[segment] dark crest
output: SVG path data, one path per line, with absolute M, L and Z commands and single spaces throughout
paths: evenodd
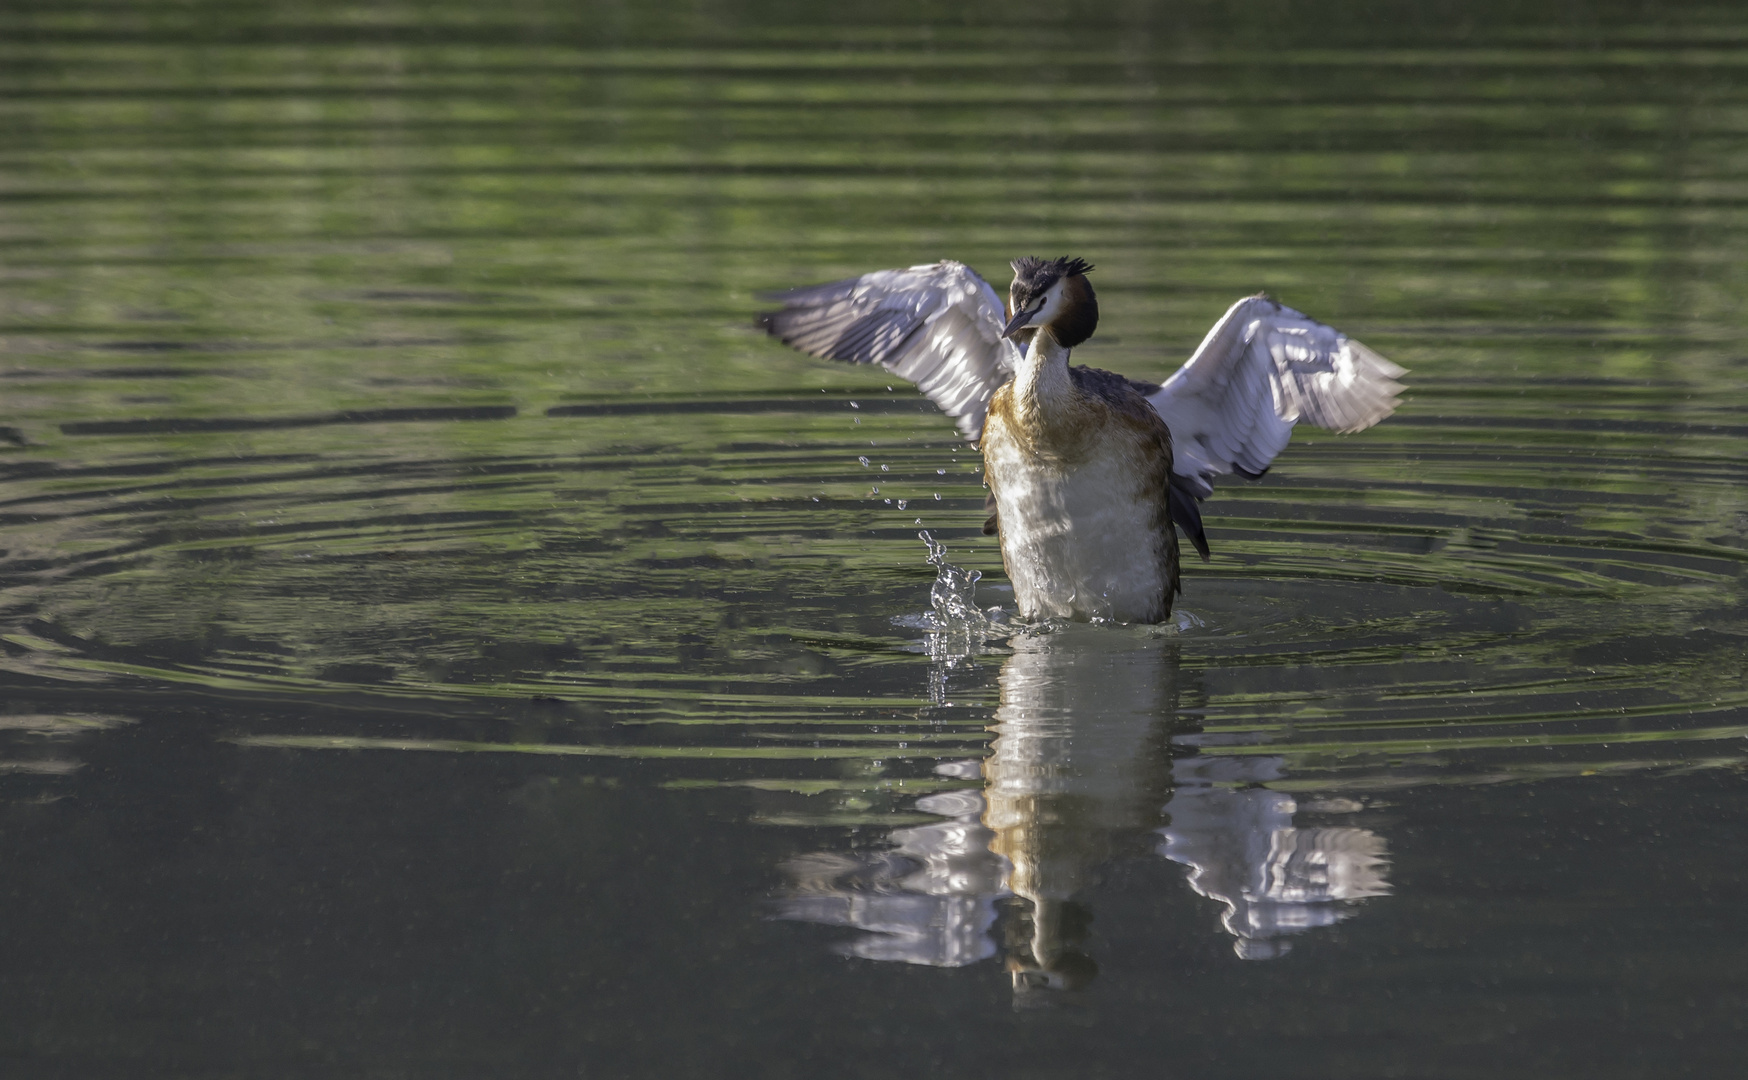
M 1063 277 L 1084 275 L 1095 268 L 1081 258 L 1063 257 L 1051 260 L 1033 255 L 1013 260 L 1010 264 L 1015 273 L 1015 278 L 1011 291 L 1016 298 L 1024 301 L 1043 293 Z
M 1089 339 L 1097 328 L 1098 308 L 1093 289 L 1085 276 L 1094 267 L 1083 259 L 1066 257 L 1055 259 L 1024 257 L 1011 262 L 1016 276 L 1010 292 L 1016 310 L 1048 290 L 1060 280 L 1068 279 L 1063 293 L 1067 308 L 1050 323 L 1049 331 L 1060 345 L 1071 349 Z

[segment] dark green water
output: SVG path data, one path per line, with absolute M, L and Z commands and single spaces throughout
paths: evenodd
M 703 5 L 72 3 L 0 8 L 0 1062 L 7 1076 L 1721 1076 L 1737 1068 L 1747 1020 L 1748 598 L 1748 15 L 1727 7 L 1154 6 Z M 1303 432 L 1265 480 L 1225 484 L 1205 508 L 1215 560 L 1189 566 L 1181 623 L 1164 629 L 1077 628 L 973 648 L 928 632 L 923 527 L 985 576 L 980 603 L 1006 602 L 973 451 L 908 387 L 774 347 L 752 325 L 761 291 L 951 256 L 998 278 L 1010 257 L 1034 252 L 1092 259 L 1104 320 L 1076 359 L 1146 378 L 1169 374 L 1233 298 L 1264 288 L 1412 369 L 1399 415 L 1358 437 Z

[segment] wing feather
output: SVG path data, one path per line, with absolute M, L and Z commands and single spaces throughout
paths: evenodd
M 1289 442 L 1294 425 L 1300 421 L 1343 433 L 1361 431 L 1393 413 L 1403 386 L 1395 380 L 1405 371 L 1355 340 L 1263 295 L 1240 300 L 1216 323 L 1187 363 L 1148 398 L 1173 432 L 1174 472 L 1197 498 L 1207 498 L 1217 477 L 1236 471 L 1251 476 L 1261 475 Z
M 783 305 L 759 319 L 771 335 L 810 355 L 856 363 L 874 363 L 910 382 L 950 417 L 968 440 L 978 439 L 993 391 L 1010 377 L 1021 356 L 1018 346 L 1003 337 L 1004 307 L 994 289 L 968 266 L 949 260 L 897 270 L 876 271 L 853 279 L 771 295 Z

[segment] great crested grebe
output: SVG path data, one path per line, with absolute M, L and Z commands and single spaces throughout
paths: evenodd
M 991 515 L 983 531 L 997 534 L 1021 617 L 1152 623 L 1164 619 L 1181 589 L 1176 525 L 1206 560 L 1209 554 L 1198 505 L 1221 475 L 1260 476 L 1286 445 L 1296 421 L 1344 433 L 1364 430 L 1395 410 L 1403 369 L 1332 328 L 1260 294 L 1240 300 L 1214 325 L 1190 359 L 1162 386 L 1068 363 L 1071 349 L 1092 337 L 1099 316 L 1083 259 L 1015 259 L 1008 312 L 991 286 L 965 264 L 946 260 L 773 295 L 784 306 L 759 320 L 770 334 L 812 356 L 877 364 L 918 386 L 983 452 Z

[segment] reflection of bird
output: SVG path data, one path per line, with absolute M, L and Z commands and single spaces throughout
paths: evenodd
M 941 815 L 940 822 L 892 830 L 889 847 L 806 854 L 785 865 L 792 884 L 776 909 L 782 918 L 854 928 L 864 933 L 838 947 L 854 957 L 940 966 L 964 966 L 1000 953 L 1019 997 L 1084 985 L 1098 973 L 1088 942 L 1100 866 L 1154 851 L 1188 868 L 1191 888 L 1227 907 L 1223 923 L 1240 957 L 1261 959 L 1285 954 L 1292 936 L 1355 915 L 1358 902 L 1390 892 L 1385 838 L 1365 828 L 1294 823 L 1302 809 L 1291 795 L 1268 786 L 1287 779 L 1286 762 L 1277 755 L 1220 753 L 1231 737 L 1182 732 L 1179 705 L 1186 678 L 1172 647 L 1147 633 L 1070 628 L 1057 633 L 1015 635 L 999 676 L 1000 702 L 988 757 L 938 766 L 943 777 L 983 779 L 983 790 L 939 792 L 918 800 L 916 810 Z M 1325 813 L 1359 809 L 1324 803 L 1302 808 Z
M 1165 618 L 1179 587 L 1176 524 L 1206 559 L 1208 552 L 1197 503 L 1212 493 L 1212 480 L 1235 471 L 1253 478 L 1267 469 L 1299 420 L 1343 432 L 1363 430 L 1394 411 L 1401 369 L 1337 331 L 1261 295 L 1238 301 L 1213 328 L 1187 363 L 1161 386 L 1067 363 L 1072 348 L 1092 337 L 1099 315 L 1084 260 L 1024 258 L 1014 261 L 1010 316 L 989 284 L 962 263 L 946 261 L 777 294 L 784 307 L 761 318 L 771 335 L 815 356 L 876 364 L 914 383 L 982 448 L 994 512 L 984 531 L 997 531 L 1021 616 L 1151 622 Z

